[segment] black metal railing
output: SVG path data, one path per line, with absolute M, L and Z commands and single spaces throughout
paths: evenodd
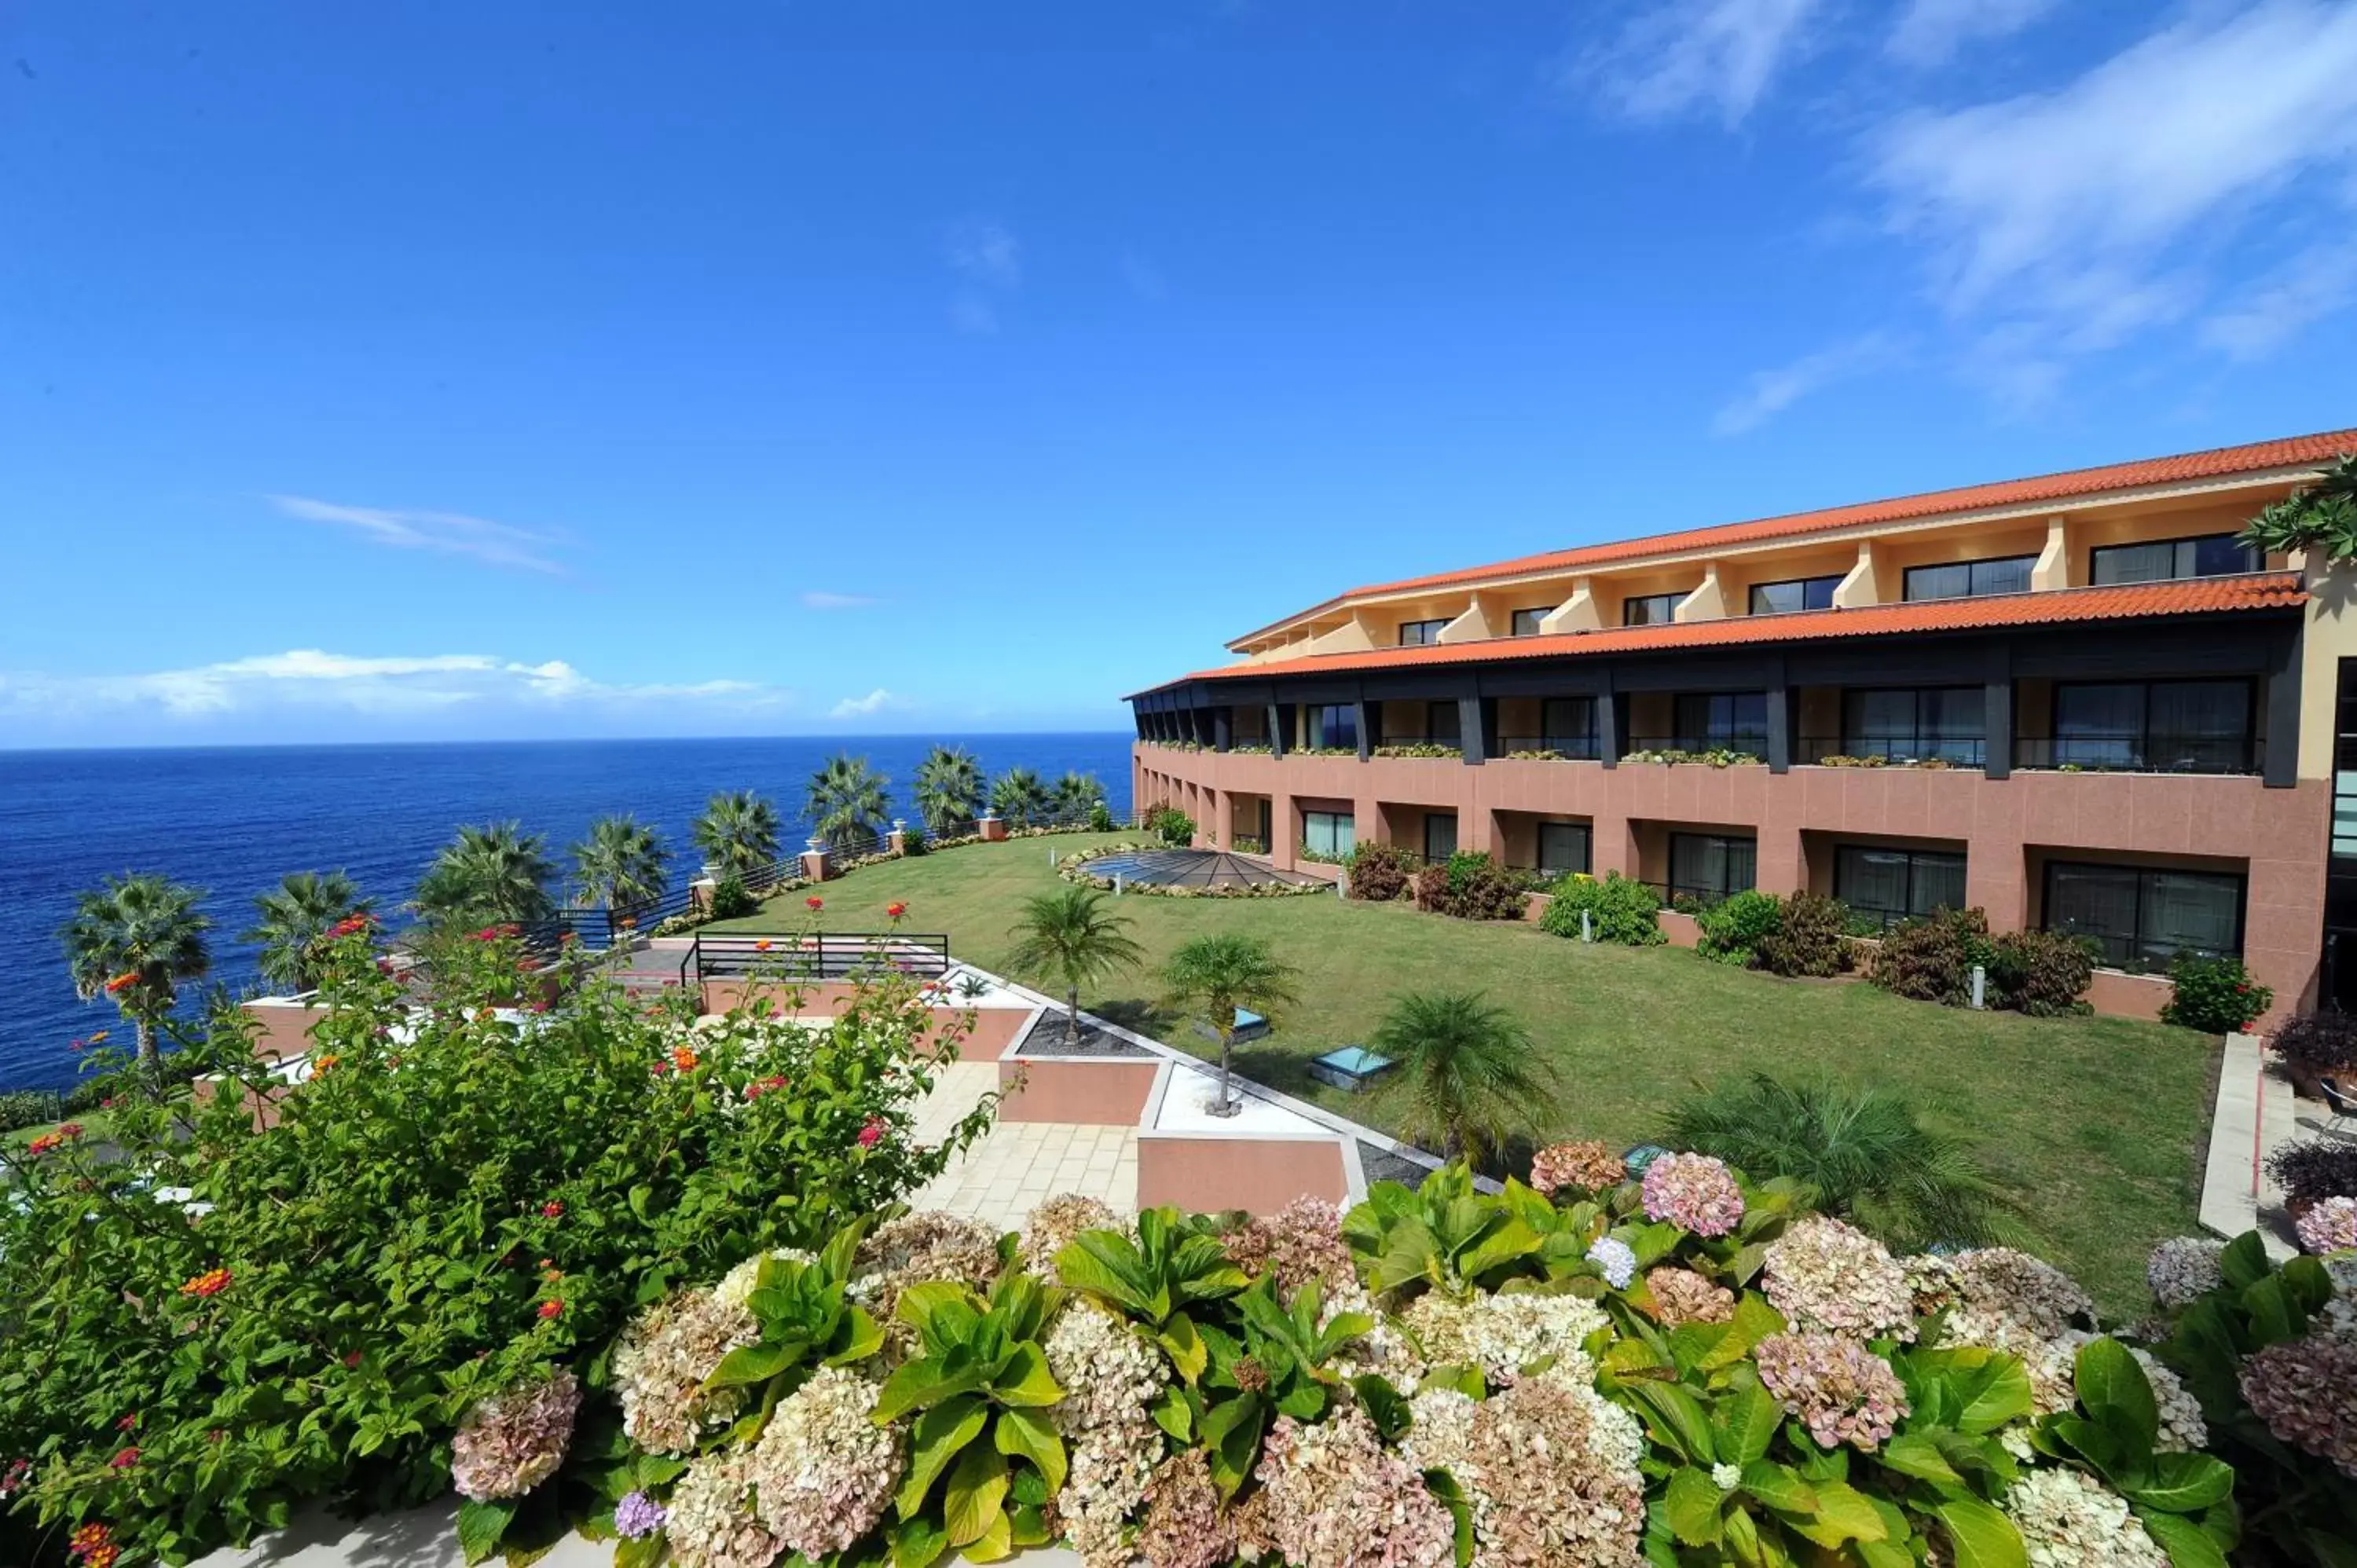
M 940 979 L 948 972 L 951 961 L 948 936 L 888 932 L 713 933 L 697 931 L 680 962 L 683 977 L 698 983 L 709 979 L 754 977 L 795 982 L 842 980 L 892 972 L 920 979 Z
M 1385 735 L 1372 744 L 1374 750 L 1388 746 L 1438 746 L 1458 751 L 1462 750 L 1462 736 L 1458 734 L 1445 735 L 1410 734 L 1394 732 Z
M 1550 752 L 1563 759 L 1600 760 L 1601 747 L 1598 737 L 1592 734 L 1577 736 L 1500 736 L 1499 747 L 1501 756 L 1509 756 L 1517 752 Z
M 1765 732 L 1732 732 L 1727 733 L 1677 736 L 1632 736 L 1626 746 L 1629 752 L 1656 751 L 1697 754 L 1723 752 L 1765 757 L 1768 746 Z
M 1809 764 L 1821 763 L 1825 757 L 1837 756 L 1857 758 L 1878 758 L 1889 763 L 1915 763 L 1936 761 L 1961 768 L 1982 768 L 1986 762 L 1986 743 L 1985 737 L 1915 733 L 1888 734 L 1801 737 L 1801 759 Z
M 2016 739 L 2016 765 L 2023 768 L 2105 771 L 2247 774 L 2258 771 L 2255 742 L 2249 736 L 2174 736 L 2147 732 L 2082 733 L 2061 736 L 2026 736 Z

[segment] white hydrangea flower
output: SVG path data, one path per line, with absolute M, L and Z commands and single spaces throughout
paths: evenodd
M 1075 1298 L 1059 1314 L 1043 1345 L 1051 1375 L 1065 1391 L 1063 1400 L 1049 1411 L 1050 1420 L 1068 1434 L 1099 1427 L 1134 1425 L 1147 1419 L 1146 1412 L 1169 1380 L 1169 1369 L 1161 1352 L 1140 1337 L 1125 1319 L 1084 1298 Z
M 1418 1342 L 1426 1359 L 1434 1364 L 1467 1364 L 1478 1367 L 1493 1385 L 1512 1384 L 1531 1363 L 1551 1356 L 1578 1381 L 1592 1380 L 1595 1369 L 1581 1348 L 1586 1337 L 1609 1324 L 1604 1312 L 1578 1295 L 1521 1294 L 1494 1295 L 1480 1294 L 1462 1300 L 1430 1291 L 1411 1304 L 1400 1320 Z
M 1906 1271 L 1882 1244 L 1862 1231 L 1826 1215 L 1811 1215 L 1793 1223 L 1764 1253 L 1762 1286 L 1771 1304 L 1800 1331 L 1839 1334 L 1860 1339 L 1893 1337 L 1910 1342 L 1915 1337 L 1915 1304 Z
M 2057 1467 L 2028 1469 L 2011 1487 L 2001 1507 L 2021 1532 L 2032 1568 L 2169 1568 L 2169 1560 L 2119 1496 L 2079 1470 Z
M 1428 1369 L 1413 1339 L 1389 1316 L 1382 1312 L 1362 1286 L 1354 1283 L 1334 1286 L 1322 1295 L 1319 1319 L 1321 1330 L 1340 1314 L 1354 1313 L 1372 1320 L 1374 1326 L 1340 1350 L 1329 1364 L 1329 1369 L 1346 1380 L 1370 1372 L 1383 1376 L 1399 1389 L 1414 1389 Z
M 1732 1492 L 1741 1484 L 1743 1471 L 1741 1466 L 1729 1463 L 1718 1463 L 1712 1466 L 1710 1473 L 1713 1483 L 1723 1492 Z
M 878 1522 L 903 1469 L 899 1425 L 879 1426 L 871 1418 L 880 1389 L 851 1370 L 823 1367 L 780 1404 L 748 1457 L 758 1516 L 766 1530 L 794 1551 L 813 1559 L 846 1550 Z
M 760 1265 L 766 1258 L 810 1264 L 817 1261 L 815 1254 L 802 1249 L 780 1247 L 748 1258 L 729 1271 L 714 1289 L 714 1295 L 722 1303 L 736 1307 L 746 1307 L 756 1286 Z
M 1628 1244 L 1609 1236 L 1598 1239 L 1587 1251 L 1587 1260 L 1598 1264 L 1608 1283 L 1614 1289 L 1626 1289 L 1633 1280 L 1637 1264 L 1636 1253 Z
M 2208 1237 L 2178 1237 L 2163 1240 L 2153 1251 L 2147 1261 L 2147 1281 L 2156 1300 L 2163 1308 L 2173 1309 L 2188 1305 L 2222 1283 L 2220 1263 L 2225 1243 Z

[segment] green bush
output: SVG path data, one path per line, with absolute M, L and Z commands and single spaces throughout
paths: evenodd
M 754 915 L 759 909 L 759 901 L 740 877 L 732 873 L 718 878 L 710 896 L 711 915 L 715 919 L 732 919 Z
M 1787 977 L 1829 977 L 1841 973 L 1848 965 L 1851 949 L 1846 936 L 1852 917 L 1840 899 L 1803 891 L 1785 900 L 1778 929 L 1761 938 L 1757 945 L 1757 967 Z
M 1554 884 L 1552 900 L 1540 920 L 1541 929 L 1555 935 L 1576 939 L 1581 935 L 1581 912 L 1590 915 L 1595 940 L 1634 946 L 1660 945 L 1667 940 L 1658 922 L 1659 898 L 1651 886 L 1609 871 L 1600 880 L 1577 873 Z
M 1969 1004 L 1970 970 L 1989 943 L 1986 917 L 1979 909 L 1955 910 L 1942 908 L 1931 916 L 1910 919 L 1889 929 L 1883 936 L 1868 972 L 1871 983 L 1904 998 L 1961 1006 Z
M 2033 1017 L 2055 1017 L 2085 1014 L 2092 1009 L 2082 998 L 2093 981 L 2093 946 L 2085 939 L 2032 929 L 2002 934 L 1991 942 L 1991 956 L 1983 961 L 1988 971 L 1988 985 L 1985 987 L 1984 1005 L 2019 1012 Z
M 17 1090 L 0 1093 L 0 1133 L 5 1133 L 58 1120 L 64 1111 L 59 1097 L 48 1091 Z
M 1095 832 L 1108 832 L 1115 831 L 1116 823 L 1108 805 L 1102 798 L 1091 801 L 1089 815 L 1089 830 Z
M 2172 996 L 2160 1014 L 2161 1021 L 2213 1035 L 2241 1032 L 2267 1012 L 2273 1002 L 2272 989 L 2254 982 L 2243 962 L 2238 958 L 2179 953 L 2171 963 Z
M 1775 895 L 1754 889 L 1743 891 L 1704 911 L 1698 918 L 1700 938 L 1695 950 L 1707 959 L 1733 966 L 1746 968 L 1757 966 L 1759 944 L 1774 935 L 1781 925 L 1782 903 Z
M 1377 842 L 1357 844 L 1344 861 L 1348 897 L 1371 901 L 1396 900 L 1407 892 L 1410 879 L 1416 869 L 1416 861 L 1399 847 Z
M 901 830 L 903 856 L 913 856 L 924 855 L 930 848 L 926 827 L 920 822 L 912 822 Z
M 1185 848 L 1191 845 L 1197 825 L 1193 820 L 1177 808 L 1165 806 L 1156 810 L 1147 818 L 1145 825 L 1147 831 L 1160 838 L 1166 845 L 1176 848 Z

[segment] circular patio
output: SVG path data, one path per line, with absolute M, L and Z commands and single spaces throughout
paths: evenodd
M 1276 869 L 1264 863 L 1224 851 L 1185 849 L 1126 851 L 1087 861 L 1084 869 L 1092 877 L 1119 878 L 1124 884 L 1195 889 L 1322 885 L 1323 878 Z

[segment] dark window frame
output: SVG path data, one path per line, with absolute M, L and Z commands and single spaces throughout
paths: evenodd
M 1886 929 L 1899 920 L 1932 913 L 1916 909 L 1919 862 L 1928 859 L 1953 863 L 1958 873 L 1969 875 L 1969 851 L 1921 849 L 1891 845 L 1836 843 L 1834 846 L 1834 896 L 1856 913 L 1880 917 Z M 1907 862 L 1907 888 L 1904 897 L 1906 908 L 1899 910 L 1858 902 L 1844 890 L 1846 856 L 1853 853 L 1905 855 Z
M 1676 607 L 1693 590 L 1660 594 L 1625 596 L 1622 601 L 1623 627 L 1631 627 L 1674 624 Z M 1641 606 L 1655 605 L 1667 603 L 1667 611 L 1659 618 L 1631 618 Z
M 1511 612 L 1509 635 L 1514 637 L 1542 635 L 1542 630 L 1538 622 L 1553 611 L 1553 607 L 1514 610 Z M 1523 628 L 1525 618 L 1529 618 L 1528 628 Z
M 2089 547 L 2087 582 L 2092 585 L 2128 585 L 2147 582 L 2199 580 L 2202 578 L 2251 574 L 2266 570 L 2265 553 L 2248 546 L 2243 547 L 2248 563 L 2237 572 L 2203 574 L 2197 572 L 2183 575 L 2173 571 L 2167 577 L 2126 579 L 2115 585 L 2101 584 L 2097 565 L 2104 556 L 2119 552 L 2201 543 L 2212 540 L 2234 540 L 2237 536 L 2235 530 Z
M 2133 771 L 2206 773 L 2203 769 L 2158 768 L 2148 766 L 2155 736 L 2151 716 L 2151 698 L 2155 688 L 2193 686 L 2235 686 L 2243 689 L 2242 725 L 2240 736 L 2162 736 L 2161 739 L 2243 747 L 2240 767 L 2221 772 L 2221 777 L 2247 774 L 2258 768 L 2259 687 L 2255 676 L 2221 675 L 2166 677 L 2120 680 L 2082 679 L 2054 681 L 2048 695 L 2050 736 L 2031 738 L 2033 755 L 2040 737 L 2050 753 L 2045 767 L 2076 762 L 2083 767 Z M 2061 735 L 2063 693 L 2078 689 L 2134 687 L 2141 690 L 2138 726 L 2132 736 L 2113 736 L 2100 732 L 2078 736 Z M 2142 763 L 2134 766 L 2061 755 L 2067 742 L 2077 740 L 2101 744 L 2114 738 L 2134 746 Z
M 1846 578 L 1846 574 L 1779 580 L 1751 585 L 1747 596 L 1748 613 L 1753 616 L 1803 613 L 1834 607 L 1831 596 Z M 1761 607 L 1760 596 L 1762 591 L 1797 585 L 1803 590 L 1802 606 L 1797 610 L 1781 610 Z M 1807 603 L 1809 586 L 1819 584 L 1827 585 L 1823 606 L 1813 606 Z
M 1881 755 L 1887 758 L 1916 760 L 1936 757 L 1955 766 L 1980 767 L 1985 764 L 1987 736 L 1986 688 L 1959 682 L 1932 684 L 1843 687 L 1839 693 L 1839 749 L 1845 756 Z M 1973 693 L 1984 700 L 1978 736 L 1928 734 L 1923 717 L 1923 699 L 1928 693 Z M 1906 736 L 1878 736 L 1870 734 L 1865 721 L 1853 718 L 1856 699 L 1905 693 L 1910 699 L 1910 723 Z M 1893 750 L 1893 744 L 1903 739 L 1907 743 L 1904 750 Z
M 1541 822 L 1536 823 L 1534 840 L 1534 868 L 1542 872 L 1556 875 L 1593 873 L 1594 836 L 1593 823 Z M 1545 849 L 1549 830 L 1574 832 L 1579 835 L 1581 848 L 1577 865 L 1549 867 Z
M 1673 898 L 1692 896 L 1705 898 L 1722 899 L 1756 888 L 1758 875 L 1758 835 L 1685 831 L 1673 831 L 1668 836 L 1666 871 L 1670 880 L 1665 884 Z M 1711 889 L 1677 881 L 1678 846 L 1681 841 L 1714 842 L 1725 845 L 1744 844 L 1751 851 L 1751 880 L 1742 887 L 1726 886 Z M 1727 858 L 1722 847 L 1721 857 L 1723 866 Z
M 1397 631 L 1397 647 L 1434 646 L 1438 634 L 1447 628 L 1454 618 L 1401 622 Z
M 1305 744 L 1311 748 L 1338 748 L 1343 744 L 1329 738 L 1321 715 L 1332 714 L 1340 716 L 1340 724 L 1347 726 L 1351 733 L 1349 749 L 1357 749 L 1359 742 L 1356 705 L 1351 703 L 1310 703 L 1303 705 Z
M 1428 810 L 1424 812 L 1422 832 L 1424 858 L 1429 863 L 1443 863 L 1456 853 L 1459 822 L 1456 811 Z M 1436 823 L 1446 822 L 1448 845 L 1448 854 L 1435 854 L 1434 832 Z
M 2147 944 L 2145 913 L 2148 892 L 2148 878 L 2158 875 L 2196 876 L 2233 883 L 2236 889 L 2233 940 L 2224 956 L 2242 958 L 2247 937 L 2249 875 L 2199 868 L 2159 866 L 2122 863 L 2063 859 L 2048 859 L 2041 875 L 2040 928 L 2054 933 L 2054 883 L 2057 871 L 2094 871 L 2134 874 L 2136 880 L 2136 931 L 2127 939 L 2135 952 L 2135 962 L 2153 968 L 2156 961 L 2144 956 Z M 2090 931 L 2057 933 L 2088 938 L 2104 946 L 2104 955 L 2096 961 L 2107 967 L 2126 967 L 2111 955 L 2110 939 Z
M 1910 603 L 1924 602 L 1943 602 L 1988 596 L 2005 596 L 2035 590 L 2029 582 L 2019 589 L 1975 590 L 1971 585 L 1972 572 L 1984 566 L 2007 565 L 2026 563 L 2033 575 L 2038 556 L 2034 553 L 1977 558 L 1964 561 L 1933 563 L 1905 568 L 1902 573 L 1902 601 Z M 1918 596 L 1914 588 L 1919 574 L 1951 570 L 1962 566 L 1967 571 L 1967 588 L 1964 594 Z

